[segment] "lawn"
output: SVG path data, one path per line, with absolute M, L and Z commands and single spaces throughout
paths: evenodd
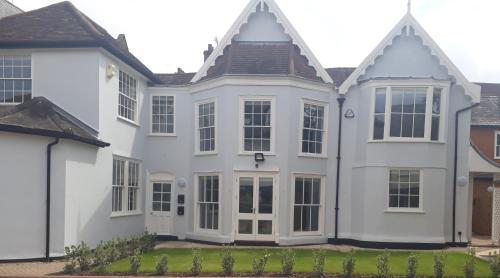
M 167 254 L 169 262 L 169 273 L 189 273 L 191 268 L 191 249 L 160 249 L 144 254 L 142 258 L 140 272 L 143 273 L 154 273 L 156 263 L 160 255 Z M 376 262 L 376 257 L 383 251 L 360 250 L 356 252 L 356 266 L 355 273 L 362 275 L 374 275 L 377 273 Z M 240 249 L 234 248 L 233 252 L 235 259 L 235 272 L 240 273 L 251 273 L 253 257 L 256 255 L 262 256 L 264 249 Z M 463 277 L 463 267 L 465 259 L 465 254 L 456 252 L 446 252 L 446 262 L 445 275 L 449 277 Z M 203 259 L 203 273 L 217 273 L 221 271 L 221 258 L 220 253 L 221 249 L 202 249 L 201 252 Z M 312 250 L 306 249 L 295 249 L 296 255 L 296 260 L 294 272 L 299 273 L 306 273 L 311 272 L 313 264 Z M 390 263 L 391 274 L 395 276 L 402 276 L 406 275 L 407 258 L 410 252 L 396 251 L 391 252 Z M 342 273 L 342 261 L 345 253 L 329 250 L 326 253 L 326 262 L 325 269 L 327 273 L 334 274 L 338 274 Z M 416 252 L 419 258 L 419 263 L 418 272 L 419 276 L 433 276 L 433 259 L 434 253 L 430 252 Z M 265 272 L 279 273 L 281 264 L 279 254 L 279 249 L 270 249 L 271 256 L 267 264 Z M 127 272 L 129 268 L 129 262 L 127 258 L 113 263 L 108 268 L 108 272 L 117 274 Z M 489 267 L 487 263 L 478 259 L 476 267 L 476 277 L 490 277 Z

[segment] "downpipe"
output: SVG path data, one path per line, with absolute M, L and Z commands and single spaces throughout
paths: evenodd
M 46 167 L 46 227 L 45 250 L 45 258 L 46 262 L 50 262 L 50 226 L 51 194 L 51 167 L 52 151 L 52 147 L 59 143 L 59 138 L 55 138 L 55 140 L 47 145 L 47 149 L 46 158 L 47 162 Z
M 337 157 L 336 182 L 335 217 L 335 232 L 334 239 L 338 241 L 338 235 L 339 203 L 339 199 L 340 177 L 341 154 L 342 123 L 343 117 L 343 106 L 346 99 L 345 97 L 339 97 L 337 98 L 339 110 L 338 134 L 338 138 Z

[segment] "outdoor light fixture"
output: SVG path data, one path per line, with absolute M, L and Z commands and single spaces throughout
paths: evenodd
M 178 178 L 176 182 L 178 186 L 182 188 L 186 186 L 187 182 L 186 179 L 181 177 L 182 178 Z
M 463 176 L 460 176 L 457 180 L 457 185 L 461 187 L 463 187 L 467 185 L 468 185 L 468 181 L 467 177 Z
M 265 158 L 263 153 L 255 153 L 254 156 L 255 161 L 258 162 L 264 162 Z

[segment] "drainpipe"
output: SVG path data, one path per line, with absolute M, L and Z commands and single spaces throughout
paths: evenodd
M 45 250 L 45 256 L 46 262 L 50 262 L 50 206 L 51 202 L 50 198 L 51 194 L 51 155 L 53 146 L 59 143 L 59 138 L 55 138 L 55 140 L 47 145 L 47 152 L 46 157 L 47 161 L 46 168 L 46 227 Z
M 453 187 L 453 198 L 452 221 L 452 242 L 454 246 L 456 243 L 456 237 L 455 233 L 456 227 L 456 200 L 457 178 L 457 172 L 458 150 L 458 143 L 459 115 L 464 112 L 470 110 L 475 107 L 479 105 L 481 103 L 476 103 L 472 105 L 461 109 L 457 111 L 456 110 L 455 119 L 455 123 L 454 146 L 454 164 Z
M 337 159 L 336 182 L 336 190 L 335 213 L 335 240 L 338 240 L 338 229 L 339 207 L 339 196 L 340 178 L 340 174 L 341 152 L 341 142 L 342 132 L 343 106 L 346 99 L 345 97 L 339 97 L 337 98 L 339 110 L 338 135 L 338 142 L 337 155 L 336 159 Z

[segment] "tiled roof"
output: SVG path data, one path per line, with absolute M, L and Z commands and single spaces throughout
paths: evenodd
M 154 74 L 138 59 L 132 54 L 121 46 L 107 31 L 81 12 L 72 4 L 66 1 L 55 4 L 39 9 L 7 17 L 0 19 L 0 48 L 61 48 L 84 47 L 102 47 L 123 61 L 155 83 L 160 82 Z
M 472 111 L 472 119 L 471 124 L 475 126 L 500 126 L 500 84 L 490 83 L 476 83 L 482 87 L 481 96 L 481 101 L 479 106 L 475 107 Z
M 301 54 L 297 46 L 289 42 L 238 42 L 234 41 L 224 49 L 223 55 L 219 56 L 212 67 L 210 67 L 207 74 L 203 79 L 208 79 L 227 74 L 259 74 L 282 75 L 292 75 L 311 80 L 320 81 L 322 79 L 318 77 L 314 68 L 308 65 L 307 59 Z
M 6 110 L 0 111 L 0 131 L 12 132 L 19 133 L 61 138 L 72 140 L 101 147 L 109 146 L 111 144 L 100 141 L 96 136 L 96 132 L 45 98 L 43 97 L 36 97 L 31 100 Z
M 191 80 L 194 76 L 197 73 L 163 73 L 161 74 L 156 74 L 156 75 L 161 82 L 162 84 L 169 85 L 185 85 L 189 84 Z
M 327 72 L 334 81 L 335 86 L 340 87 L 342 84 L 356 68 L 352 67 L 337 67 L 335 68 L 326 68 Z

